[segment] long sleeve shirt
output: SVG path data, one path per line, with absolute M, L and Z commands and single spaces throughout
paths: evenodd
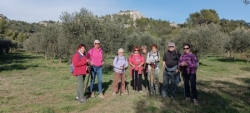
M 192 74 L 196 73 L 197 61 L 197 59 L 195 55 L 191 53 L 187 53 L 183 54 L 180 58 L 179 63 L 178 65 L 179 65 L 182 72 L 182 73 L 187 74 Z M 186 62 L 187 64 L 187 66 L 181 66 L 182 61 L 183 62 Z
M 151 63 L 152 62 L 156 64 L 156 69 L 160 69 L 159 68 L 160 54 L 156 52 L 157 53 L 149 52 L 147 55 L 146 63 L 147 61 L 147 63 Z M 149 64 L 148 67 L 149 71 L 151 68 L 151 67 Z
M 93 48 L 89 50 L 88 53 L 87 58 L 91 60 L 90 61 L 94 64 L 94 66 L 100 67 L 98 66 L 102 66 L 103 58 L 103 50 L 101 48 L 97 49 L 95 48 Z
M 126 70 L 124 69 L 120 69 L 121 66 L 124 66 L 124 68 L 128 67 L 128 62 L 126 58 L 124 57 L 126 56 L 119 56 L 119 55 L 115 57 L 113 61 L 114 71 L 120 73 L 122 73 Z

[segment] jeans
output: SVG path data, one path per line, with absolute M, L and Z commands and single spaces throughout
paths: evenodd
M 143 69 L 144 78 L 146 90 L 147 88 L 149 91 L 149 84 L 148 73 L 146 69 Z
M 162 91 L 162 95 L 165 96 L 167 95 L 168 88 L 169 86 L 169 82 L 171 78 L 170 91 L 170 96 L 174 96 L 175 95 L 176 85 L 176 77 L 177 73 L 175 71 L 171 72 L 166 72 L 168 71 L 164 70 L 163 75 L 163 84 Z
M 95 80 L 96 75 L 97 75 L 98 81 L 98 91 L 101 95 L 102 91 L 102 66 L 99 67 L 93 66 L 91 68 L 91 77 L 90 90 L 91 94 L 92 93 Z
M 198 99 L 197 96 L 196 81 L 196 74 L 183 74 L 184 84 L 184 86 L 185 90 L 184 88 L 185 97 L 190 97 L 190 88 L 189 83 L 190 81 L 192 93 L 193 97 L 193 99 Z
M 78 84 L 77 88 L 76 97 L 79 97 L 80 101 L 82 99 L 84 99 L 84 85 L 85 75 L 79 75 L 75 78 L 77 78 Z

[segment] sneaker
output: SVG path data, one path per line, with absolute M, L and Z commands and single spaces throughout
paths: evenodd
M 95 96 L 94 92 L 91 93 L 91 98 L 94 98 Z
M 142 93 L 142 91 L 138 91 L 141 93 Z
M 195 106 L 198 106 L 198 100 L 197 99 L 193 99 L 195 100 L 193 101 Z
M 80 103 L 85 103 L 86 101 L 87 100 L 84 99 L 80 100 Z
M 101 92 L 98 97 L 103 99 L 104 97 L 104 96 Z
M 114 96 L 117 94 L 114 92 L 111 94 Z
M 79 97 L 75 97 L 75 100 L 78 101 L 79 99 Z

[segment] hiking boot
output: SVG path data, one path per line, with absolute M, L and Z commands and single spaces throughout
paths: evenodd
M 91 98 L 94 98 L 95 96 L 94 92 L 91 93 Z
M 141 93 L 142 93 L 142 91 L 138 91 Z
M 200 105 L 198 104 L 198 100 L 196 99 L 193 100 L 195 106 L 196 106 Z
M 157 96 L 158 95 L 161 93 L 157 90 L 155 91 Z
M 153 91 L 150 91 L 150 95 L 153 95 L 154 94 Z
M 186 102 L 190 102 L 190 97 L 186 97 L 184 101 L 186 104 Z
M 81 98 L 80 103 L 85 103 L 86 101 L 86 99 L 82 99 Z
M 98 97 L 103 99 L 104 97 L 104 96 L 101 92 Z

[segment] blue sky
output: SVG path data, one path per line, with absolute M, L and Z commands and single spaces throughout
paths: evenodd
M 118 12 L 121 10 L 136 10 L 148 18 L 153 17 L 151 18 L 158 19 L 167 20 L 171 22 L 182 23 L 186 21 L 186 18 L 188 18 L 190 13 L 198 12 L 202 9 L 215 9 L 219 15 L 220 18 L 232 19 L 237 20 L 244 20 L 250 23 L 250 5 L 246 5 L 240 0 L 0 0 L 0 14 L 3 14 L 12 20 L 20 20 L 25 21 L 30 23 L 35 22 L 46 20 L 51 20 L 58 21 L 59 17 L 62 13 L 62 11 L 67 11 L 71 13 L 78 11 L 83 7 L 84 7 L 92 11 L 94 14 L 99 16 L 109 14 L 113 14 Z

